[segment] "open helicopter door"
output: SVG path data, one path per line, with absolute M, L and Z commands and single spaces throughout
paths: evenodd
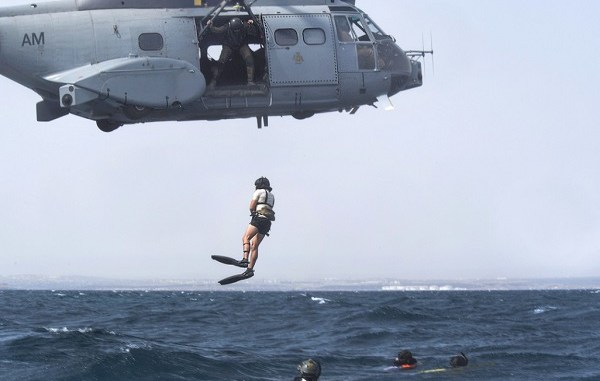
M 335 39 L 331 17 L 327 14 L 306 14 L 304 15 L 263 15 L 264 22 L 270 84 L 274 87 L 312 85 L 338 85 L 338 76 Z

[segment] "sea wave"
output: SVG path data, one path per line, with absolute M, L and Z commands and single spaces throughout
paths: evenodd
M 467 289 L 463 287 L 459 287 L 448 285 L 389 285 L 387 286 L 382 286 L 381 289 L 383 291 L 466 291 Z
M 543 307 L 538 307 L 533 310 L 533 313 L 536 314 L 540 314 L 555 310 L 556 310 L 559 308 L 555 306 L 541 306 Z
M 307 358 L 319 359 L 323 367 L 323 379 L 331 381 L 396 381 L 403 376 L 415 376 L 421 379 L 439 379 L 441 372 L 446 379 L 499 381 L 543 379 L 547 381 L 574 379 L 600 379 L 600 310 L 596 294 L 587 291 L 459 292 L 395 293 L 383 292 L 245 293 L 117 292 L 59 292 L 55 293 L 41 292 L 3 292 L 0 307 L 0 380 L 5 381 L 74 381 L 211 380 L 264 381 L 293 379 L 299 362 Z M 386 373 L 398 351 L 409 349 L 419 361 L 416 371 Z M 461 351 L 470 357 L 469 367 L 459 370 L 448 370 L 449 357 Z

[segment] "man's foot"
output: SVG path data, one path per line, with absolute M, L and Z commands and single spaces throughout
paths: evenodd
M 252 269 L 248 269 L 241 275 L 243 275 L 245 279 L 246 279 L 250 278 L 254 276 L 254 270 Z
M 249 263 L 248 259 L 242 258 L 244 259 L 240 260 L 238 266 L 243 268 L 247 268 L 249 264 Z

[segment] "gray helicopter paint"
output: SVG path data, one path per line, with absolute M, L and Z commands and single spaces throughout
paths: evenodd
M 94 29 L 94 39 L 96 46 L 96 52 L 93 62 L 100 62 L 118 57 L 135 56 L 168 57 L 186 61 L 198 67 L 198 43 L 194 18 L 172 17 L 169 11 L 163 10 L 137 10 L 134 15 L 130 10 L 103 10 L 91 12 Z M 139 41 L 141 35 L 155 33 L 162 35 L 164 45 L 158 50 L 142 50 Z
M 196 5 L 195 0 L 80 0 L 59 0 L 55 1 L 38 3 L 34 1 L 22 5 L 0 8 L 0 17 L 7 17 L 19 15 L 25 15 L 68 12 L 81 11 L 104 10 L 133 9 L 184 9 L 187 11 L 194 9 L 200 9 L 207 14 L 206 10 L 219 4 L 221 0 L 203 0 L 201 6 Z M 320 5 L 331 6 L 337 6 L 355 5 L 355 0 L 285 0 L 284 4 L 281 0 L 256 0 L 252 5 L 259 7 L 281 7 L 282 5 L 289 6 L 316 6 Z
M 195 0 L 101 0 L 76 0 L 78 10 L 112 9 L 127 8 L 188 8 L 197 7 Z M 355 0 L 347 0 L 342 3 L 340 0 L 257 0 L 252 4 L 257 7 L 268 6 L 280 6 L 284 4 L 288 6 L 307 5 L 322 5 L 349 4 L 354 5 Z M 219 4 L 222 0 L 203 0 L 201 6 L 206 7 L 213 7 Z
M 330 16 L 326 14 L 310 14 L 308 15 L 264 15 L 263 18 L 265 26 L 270 78 L 272 86 L 323 85 L 334 85 L 338 83 L 337 68 L 337 61 L 335 51 L 334 34 Z M 297 43 L 292 46 L 283 46 L 278 44 L 274 35 L 276 30 L 295 30 L 297 39 Z M 325 41 L 320 44 L 307 44 L 305 34 L 312 30 L 323 31 Z M 305 75 L 310 72 L 310 76 Z
M 401 70 L 377 66 L 380 44 L 370 35 L 370 42 L 342 43 L 337 40 L 331 9 L 361 17 L 362 11 L 354 12 L 353 3 L 336 0 L 291 0 L 284 3 L 276 0 L 257 0 L 251 8 L 265 27 L 265 60 L 268 67 L 267 83 L 258 90 L 239 87 L 230 91 L 205 92 L 206 81 L 211 72 L 201 73 L 197 24 L 212 10 L 209 6 L 194 7 L 194 0 L 168 2 L 169 6 L 177 3 L 179 8 L 151 8 L 168 3 L 161 1 L 63 0 L 31 6 L 0 8 L 0 70 L 2 74 L 38 92 L 44 100 L 37 105 L 38 120 L 47 121 L 70 113 L 94 120 L 110 120 L 116 123 L 130 123 L 166 120 L 207 120 L 275 115 L 309 116 L 315 113 L 344 109 L 349 110 L 373 102 L 382 95 L 421 85 L 420 63 L 412 61 Z M 281 29 L 294 29 L 298 37 L 298 43 L 292 46 L 280 46 L 275 39 L 275 32 Z M 249 18 L 245 12 L 227 7 L 219 17 L 222 23 L 232 16 Z M 360 46 L 371 47 L 371 65 L 358 64 Z M 126 113 L 128 106 L 143 106 L 157 110 L 140 113 Z M 307 43 L 305 34 L 307 30 L 317 31 L 317 42 Z M 403 52 L 397 47 L 393 54 L 404 56 Z M 323 33 L 323 41 L 318 41 L 319 33 Z
M 177 102 L 182 104 L 189 103 L 203 94 L 206 85 L 204 77 L 196 68 L 186 61 L 157 57 L 120 58 L 82 67 L 46 77 L 47 80 L 59 84 L 68 83 L 60 87 L 59 99 L 63 108 L 88 102 L 96 98 L 110 98 L 122 104 L 159 108 L 167 108 Z M 67 93 L 70 97 L 66 102 L 64 97 Z

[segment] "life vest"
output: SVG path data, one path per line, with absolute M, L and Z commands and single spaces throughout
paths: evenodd
M 263 216 L 271 221 L 275 221 L 275 213 L 273 209 L 274 203 L 274 198 L 273 201 L 273 205 L 269 204 L 269 191 L 265 189 L 265 198 L 264 202 L 258 202 L 257 207 L 257 213 L 262 216 Z

